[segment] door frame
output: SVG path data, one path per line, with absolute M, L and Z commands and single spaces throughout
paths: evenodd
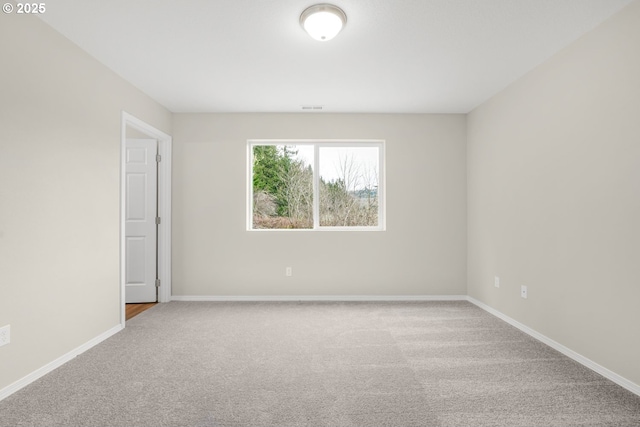
M 126 179 L 126 131 L 128 126 L 158 141 L 158 153 L 162 157 L 157 169 L 158 177 L 158 210 L 157 214 L 161 219 L 158 229 L 157 241 L 158 253 L 158 276 L 160 283 L 158 290 L 158 302 L 162 303 L 171 301 L 171 197 L 172 137 L 126 112 L 122 111 L 121 129 L 120 164 L 120 293 L 120 325 L 125 328 L 125 291 L 126 241 L 125 237 Z

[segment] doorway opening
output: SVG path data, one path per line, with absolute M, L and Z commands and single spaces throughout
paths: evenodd
M 127 163 L 131 156 L 127 151 L 127 141 L 134 139 L 151 139 L 157 141 L 157 187 L 155 191 L 157 196 L 157 211 L 153 218 L 158 227 L 154 236 L 156 256 L 138 257 L 145 258 L 154 263 L 149 269 L 156 272 L 153 282 L 157 289 L 157 301 L 161 303 L 170 301 L 171 297 L 171 159 L 172 137 L 124 111 L 122 116 L 121 139 L 121 176 L 120 195 L 121 199 L 120 220 L 120 312 L 121 326 L 125 327 L 126 315 L 127 287 L 128 273 L 131 277 L 132 270 L 127 271 L 128 260 L 136 257 L 135 251 L 140 251 L 142 246 L 133 239 L 127 239 L 127 220 L 131 212 L 131 208 L 136 209 L 140 208 L 131 205 L 133 198 L 128 197 L 128 187 L 131 188 L 131 179 L 127 175 Z M 143 181 L 138 177 L 134 177 L 133 184 Z

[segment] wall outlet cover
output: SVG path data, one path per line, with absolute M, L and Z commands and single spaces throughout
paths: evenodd
M 10 325 L 7 325 L 0 328 L 0 346 L 2 346 L 10 343 Z

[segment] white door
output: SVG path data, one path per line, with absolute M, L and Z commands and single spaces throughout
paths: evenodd
M 156 302 L 157 298 L 156 280 L 157 276 L 157 173 L 157 141 L 152 139 L 127 139 L 126 143 L 125 164 L 125 189 L 126 193 L 125 220 L 125 290 L 127 303 Z

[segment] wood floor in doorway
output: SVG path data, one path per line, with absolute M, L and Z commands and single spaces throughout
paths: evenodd
M 156 305 L 158 303 L 155 302 L 151 303 L 130 303 L 126 304 L 125 317 L 126 320 L 129 320 L 137 315 L 150 308 Z

